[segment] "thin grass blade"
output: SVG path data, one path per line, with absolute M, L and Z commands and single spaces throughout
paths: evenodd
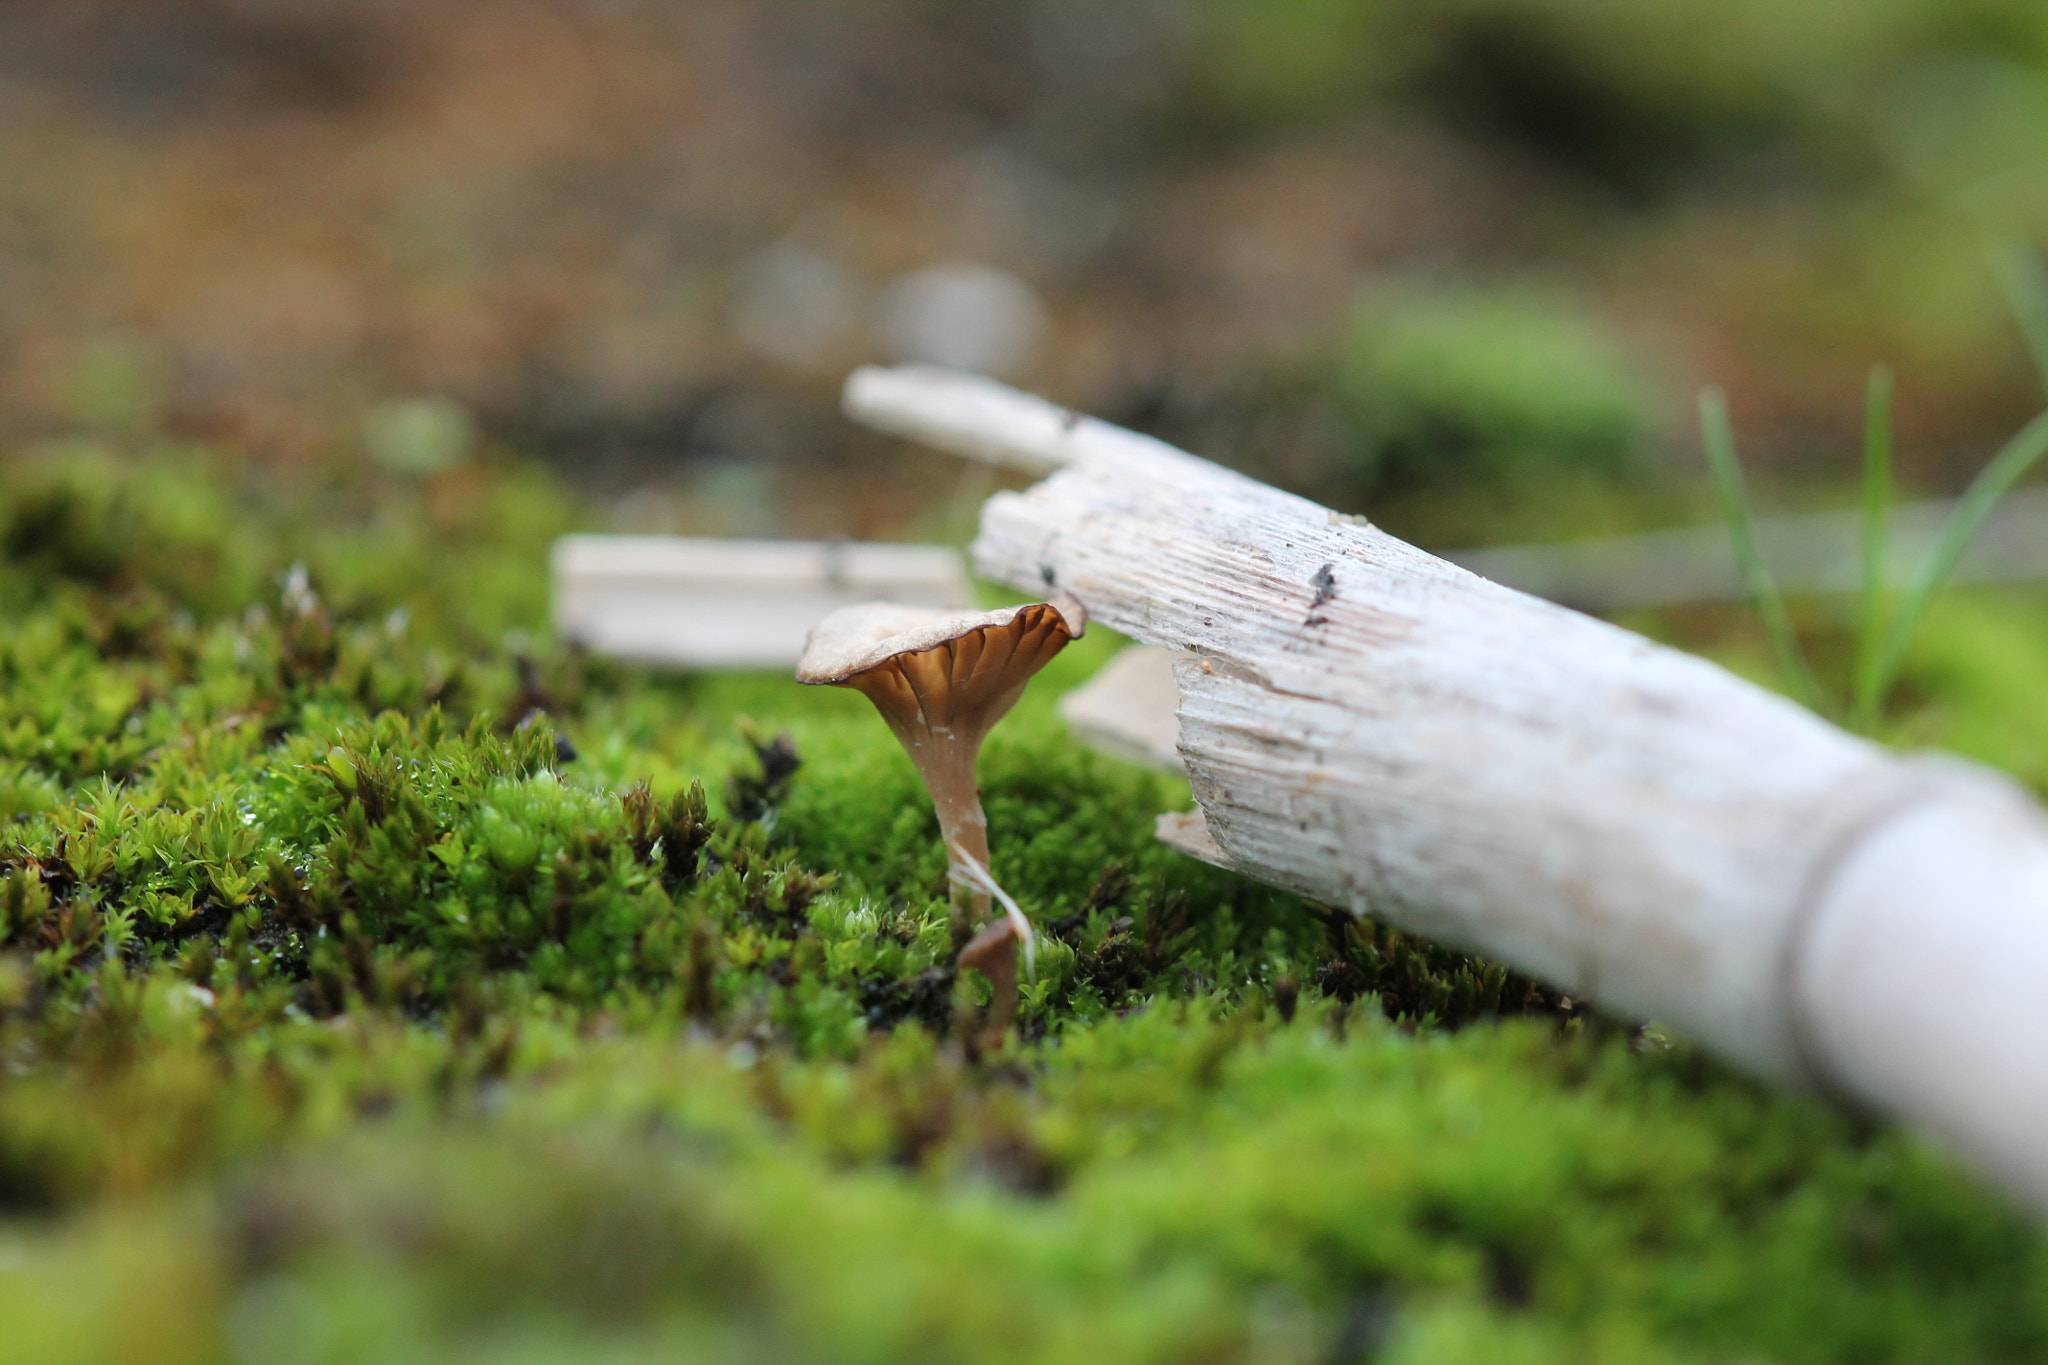
M 1866 733 L 1874 729 L 1881 715 L 1885 691 L 1878 667 L 1884 635 L 1889 550 L 1889 513 L 1895 498 L 1892 412 L 1892 375 L 1884 367 L 1872 368 L 1866 390 L 1862 500 L 1861 581 L 1852 712 L 1857 728 Z
M 1702 393 L 1699 404 L 1702 435 L 1740 574 L 1762 621 L 1786 685 L 1795 699 L 1818 713 L 1825 710 L 1819 688 L 1792 626 L 1774 576 L 1763 559 L 1755 541 L 1753 523 L 1724 395 L 1717 389 Z
M 1036 936 L 1030 921 L 1016 901 L 995 881 L 990 870 L 968 853 L 955 849 L 956 861 L 949 870 L 951 879 L 988 894 L 1002 907 L 1013 925 L 1023 946 L 1027 980 L 1035 982 L 1035 960 Z
M 1880 698 L 1889 691 L 1895 681 L 1912 634 L 1932 597 L 1953 571 L 1973 537 L 2003 497 L 2048 451 L 2048 412 L 2041 413 L 2013 436 L 1972 482 L 1945 523 L 1934 550 L 1905 592 L 1873 665 L 1872 687 Z
M 2023 241 L 2011 240 L 1992 248 L 1992 265 L 2023 334 L 2031 356 L 2044 387 L 2048 387 L 2048 270 L 2033 249 Z

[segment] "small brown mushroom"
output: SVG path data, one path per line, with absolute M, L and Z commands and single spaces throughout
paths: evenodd
M 1014 704 L 1032 675 L 1085 629 L 1086 613 L 1071 596 L 984 613 L 955 613 L 879 602 L 835 611 L 812 631 L 795 676 L 800 683 L 852 686 L 869 697 L 911 757 L 933 800 L 947 852 L 956 917 L 956 941 L 989 912 L 992 894 L 1003 900 L 1013 928 L 1005 969 L 1000 951 L 960 964 L 984 970 L 996 985 L 998 1008 L 1006 997 L 999 973 L 1008 970 L 1008 1003 L 1015 1002 L 1015 944 L 1031 949 L 1031 927 L 990 875 L 986 821 L 975 776 L 979 749 L 988 731 Z
M 991 981 L 993 992 L 988 1014 L 977 1041 L 985 1049 L 998 1045 L 1014 1015 L 1018 999 L 1017 978 L 1017 952 L 1020 936 L 1016 922 L 1006 915 L 987 924 L 958 952 L 958 968 L 981 970 Z

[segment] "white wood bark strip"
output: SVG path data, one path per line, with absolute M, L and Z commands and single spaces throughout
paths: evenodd
M 1126 449 L 1137 454 L 1174 451 L 1164 443 L 1072 411 L 983 378 L 927 365 L 905 365 L 891 368 L 863 367 L 848 377 L 842 405 L 849 416 L 877 430 L 918 441 L 963 457 L 1040 476 L 1062 468 L 1086 450 L 1093 458 L 1115 458 Z
M 960 555 L 948 547 L 829 542 L 768 541 L 690 537 L 574 535 L 557 540 L 552 553 L 554 620 L 559 634 L 602 655 L 700 668 L 794 668 L 812 625 L 841 607 L 875 600 L 953 610 L 972 609 L 974 598 Z
M 1210 836 L 1202 811 L 1198 808 L 1187 812 L 1165 812 L 1155 818 L 1155 835 L 1161 842 L 1193 858 L 1224 868 L 1231 867 L 1230 859 Z
M 1190 656 L 1177 667 L 1179 748 L 1205 821 L 1169 822 L 1168 840 L 1263 880 L 1500 958 L 1569 992 L 1670 1023 L 1762 1077 L 1841 1090 L 1941 1135 L 2048 1208 L 2048 993 L 2019 984 L 2048 978 L 2048 837 L 2030 803 L 1994 775 L 1962 765 L 1903 762 L 1709 663 L 1477 577 L 1357 522 L 1157 443 L 1085 421 L 1046 426 L 1051 406 L 984 381 L 929 373 L 857 378 L 868 417 L 886 406 L 889 429 L 984 458 L 1000 458 L 1014 429 L 1023 467 L 1061 466 L 1035 488 L 990 499 L 972 555 L 982 574 L 1032 593 L 1064 588 L 1108 627 Z M 1976 938 L 1965 948 L 1950 936 L 1964 922 Z
M 1178 749 L 1177 686 L 1174 674 L 1175 653 L 1149 645 L 1131 645 L 1118 652 L 1092 679 L 1061 697 L 1057 709 L 1078 739 L 1109 756 L 1175 773 L 1185 771 Z

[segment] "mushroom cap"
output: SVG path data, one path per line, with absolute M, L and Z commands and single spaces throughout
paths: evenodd
M 1030 677 L 1085 627 L 1086 613 L 1076 600 L 1063 594 L 1059 599 L 979 613 L 964 613 L 883 603 L 860 604 L 834 612 L 813 629 L 795 674 L 800 683 L 848 685 L 867 693 L 893 726 L 920 723 L 928 727 L 986 728 L 1007 711 Z
M 1076 600 L 1064 593 L 1056 600 L 975 613 L 883 602 L 859 604 L 834 611 L 811 630 L 796 671 L 796 681 L 808 684 L 837 684 L 900 655 L 920 653 L 971 635 L 984 636 L 993 631 L 1021 634 L 1050 623 L 1046 617 L 1056 617 L 1068 640 L 1083 634 L 1087 615 Z

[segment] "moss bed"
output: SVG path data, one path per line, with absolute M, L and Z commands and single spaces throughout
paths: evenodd
M 761 676 L 681 677 L 572 656 L 546 638 L 544 552 L 573 504 L 539 473 L 469 469 L 424 486 L 335 484 L 293 494 L 193 458 L 116 459 L 75 451 L 0 467 L 0 815 L 0 1359 L 30 1362 L 1048 1361 L 2008 1361 L 2048 1359 L 2048 1263 L 2033 1228 L 1943 1158 L 1886 1125 L 1750 1085 L 1654 1027 L 1607 1019 L 1496 968 L 1189 863 L 1151 841 L 1152 815 L 1186 803 L 1185 788 L 1074 747 L 1050 707 L 1112 648 L 1093 636 L 1058 659 L 991 741 L 983 763 L 996 871 L 1045 931 L 1016 1042 L 984 1057 L 962 1045 L 986 982 L 953 976 L 935 823 L 907 762 L 860 696 Z

